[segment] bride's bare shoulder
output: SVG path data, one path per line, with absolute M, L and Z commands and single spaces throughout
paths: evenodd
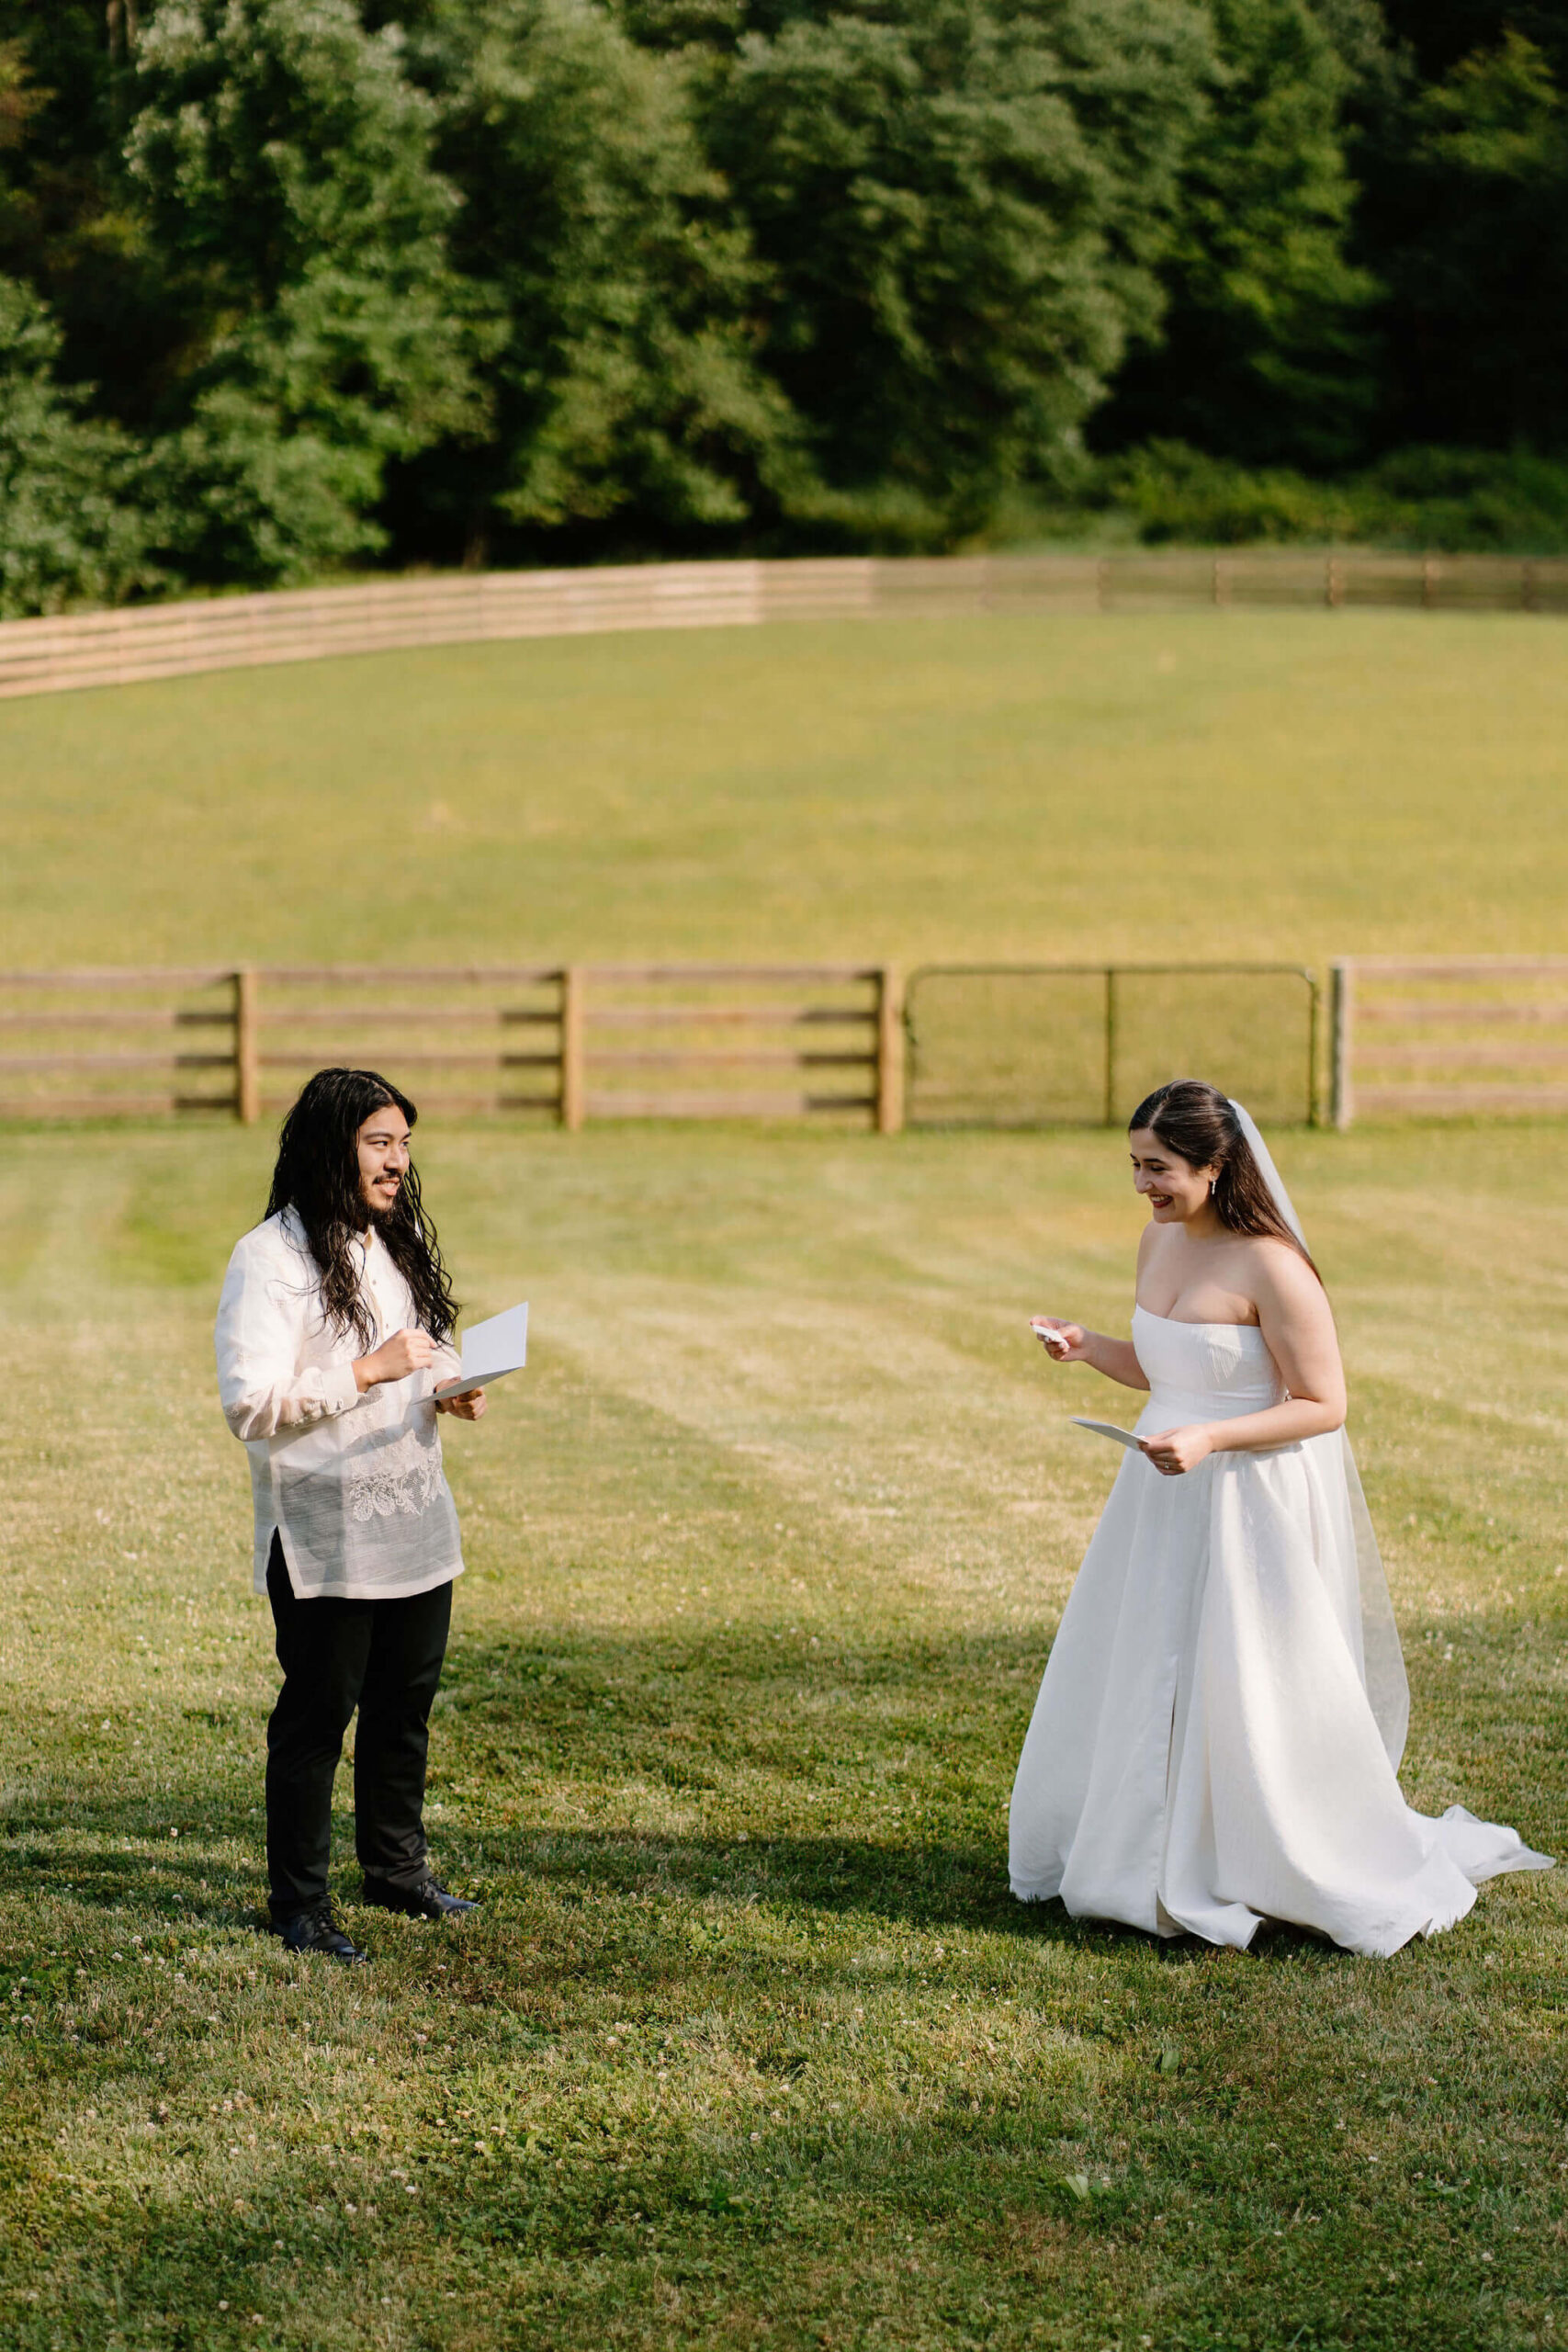
M 1237 1245 L 1247 1253 L 1250 1261 L 1260 1263 L 1305 1263 L 1299 1250 L 1291 1243 L 1272 1235 L 1238 1235 L 1234 1237 Z
M 1259 1305 L 1269 1301 L 1280 1306 L 1319 1299 L 1323 1297 L 1322 1284 L 1299 1250 L 1284 1240 L 1264 1236 L 1246 1236 L 1242 1244 L 1248 1279 Z

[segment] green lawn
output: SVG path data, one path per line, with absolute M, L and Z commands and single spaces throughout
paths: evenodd
M 288 1962 L 258 1930 L 260 1751 L 274 1682 L 265 1605 L 249 1595 L 246 1471 L 213 1403 L 209 1325 L 224 1257 L 265 1197 L 266 1131 L 10 1132 L 0 1158 L 0 1301 L 15 1391 L 0 1431 L 6 1498 L 0 1836 L 0 2347 L 573 2352 L 624 2346 L 1319 2348 L 1555 2345 L 1565 2278 L 1561 1877 L 1502 1882 L 1452 1936 L 1376 1965 L 1279 1934 L 1248 1959 L 1147 1944 L 1010 1903 L 1004 1803 L 1052 1627 L 1114 1465 L 1066 1421 L 1097 1385 L 1045 1368 L 1021 1328 L 1032 1308 L 1122 1317 L 1137 1221 L 1113 1138 L 595 1129 L 579 1137 L 427 1124 L 421 1152 L 462 1293 L 478 1312 L 531 1295 L 536 1361 L 448 1450 L 470 1559 L 436 1735 L 433 1822 L 444 1867 L 486 1904 L 450 1936 L 373 1917 L 374 1969 L 350 1978 Z M 402 654 L 0 706 L 3 963 L 679 956 L 1213 957 L 1558 948 L 1568 865 L 1568 633 L 1521 616 L 1189 615 L 703 632 Z M 1523 1127 L 1281 1138 L 1345 1329 L 1361 1457 L 1406 1635 L 1416 1707 L 1405 1786 L 1427 1808 L 1461 1799 L 1553 1850 L 1564 1841 L 1562 1130 Z
M 245 1464 L 212 1399 L 209 1319 L 228 1246 L 262 1204 L 269 1147 L 262 1132 L 12 1135 L 0 1163 L 10 1407 L 0 1430 L 6 1501 L 0 1914 L 0 2344 L 42 2347 L 396 2346 L 411 2352 L 602 2352 L 602 2347 L 1321 2347 L 1553 2346 L 1564 2333 L 1563 1926 L 1568 1871 L 1495 1883 L 1458 1930 L 1380 1964 L 1276 1932 L 1247 1958 L 1079 1926 L 1008 1897 L 1003 1807 L 1053 1623 L 1114 1465 L 1066 1420 L 1110 1393 L 1043 1366 L 1021 1326 L 1032 1308 L 1122 1317 L 1137 1217 L 1112 1136 L 834 1137 L 660 1129 L 511 1136 L 494 1127 L 421 1132 L 426 1177 L 463 1294 L 479 1311 L 531 1295 L 536 1360 L 448 1449 L 470 1559 L 435 1736 L 433 1826 L 449 1876 L 487 1900 L 455 1933 L 365 1917 L 369 1973 L 292 1963 L 258 1931 L 260 1750 L 273 1685 L 265 1605 L 249 1595 Z M 1343 1321 L 1360 1457 L 1402 1619 L 1415 1691 L 1406 1790 L 1428 1809 L 1460 1799 L 1564 1851 L 1564 1296 L 1560 1130 L 1287 1136 L 1280 1149 Z M 299 948 L 365 843 L 322 809 L 306 886 L 277 920 Z M 5 728 L 85 729 L 175 706 L 152 695 L 7 713 Z M 451 658 L 497 680 L 589 662 L 574 649 Z M 1379 622 L 1389 647 L 1436 644 L 1438 632 Z M 1527 904 L 1545 908 L 1558 852 L 1548 842 Z M 203 684 L 210 702 L 265 697 L 249 680 Z M 259 940 L 266 888 L 245 883 L 243 928 Z M 726 644 L 704 655 L 738 675 L 757 649 Z M 1490 623 L 1477 644 L 1558 642 Z M 344 946 L 373 944 L 356 900 Z
M 1531 616 L 1188 612 L 1160 616 L 793 626 L 459 648 L 250 672 L 0 704 L 0 923 L 7 964 L 716 956 L 1258 958 L 1317 963 L 1336 953 L 1561 949 L 1568 841 L 1568 628 Z

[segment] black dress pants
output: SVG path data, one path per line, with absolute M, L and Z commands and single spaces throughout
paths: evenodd
M 271 1911 L 275 1922 L 290 1917 L 324 1899 L 328 1891 L 333 1785 L 345 1730 L 357 1704 L 359 1715 L 355 1760 L 355 1839 L 361 1871 L 398 1887 L 413 1888 L 428 1874 L 423 1818 L 430 1711 L 439 1682 L 450 1623 L 451 1582 L 413 1596 L 379 1600 L 295 1596 L 276 1532 L 266 1575 L 284 1683 L 268 1724 L 265 1794 Z

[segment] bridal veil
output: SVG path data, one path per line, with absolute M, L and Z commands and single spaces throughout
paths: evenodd
M 1371 1711 L 1393 1768 L 1399 1770 L 1410 1718 L 1408 1684 L 1389 1589 L 1348 1431 L 1343 1429 L 1304 1442 L 1318 1474 L 1314 1489 L 1332 1516 L 1317 1555 L 1329 1581 L 1330 1596 L 1357 1664 Z M 1232 1099 L 1231 1106 L 1283 1220 L 1304 1250 L 1307 1245 L 1303 1228 L 1261 1132 L 1245 1106 Z

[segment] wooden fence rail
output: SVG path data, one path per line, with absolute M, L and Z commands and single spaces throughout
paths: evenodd
M 989 612 L 1078 613 L 1210 607 L 1391 605 L 1430 610 L 1509 609 L 1568 614 L 1568 560 L 1281 551 L 1229 554 L 1154 549 L 1106 555 L 1005 555 L 934 559 L 849 558 L 725 561 L 450 575 L 155 605 L 0 624 L 0 698 L 235 668 L 443 644 L 628 630 L 751 625 L 771 621 L 959 616 Z
M 590 1119 L 804 1119 L 896 1132 L 906 1124 L 1007 1125 L 1115 1123 L 1150 1085 L 1188 1067 L 1215 1069 L 1270 1119 L 1300 1122 L 1314 1116 L 1317 989 L 1300 967 L 926 967 L 906 986 L 892 965 L 624 964 L 486 967 L 309 967 L 0 973 L 0 1117 L 178 1113 L 255 1119 L 286 1107 L 310 1071 L 329 1063 L 385 1069 L 433 1112 L 529 1115 L 575 1130 Z
M 240 1102 L 237 1080 L 242 987 L 239 974 L 220 969 L 103 968 L 89 972 L 0 972 L 0 1117 L 213 1111 L 234 1113 Z
M 1318 989 L 1302 967 L 928 967 L 904 986 L 897 967 L 649 964 L 491 967 L 106 967 L 56 972 L 0 972 L 0 1120 L 173 1114 L 255 1119 L 286 1107 L 312 1069 L 333 1063 L 385 1068 L 433 1112 L 532 1116 L 575 1130 L 590 1119 L 779 1118 L 866 1125 L 888 1134 L 906 1125 L 1116 1124 L 1148 1087 L 1184 1070 L 1207 1071 L 1272 1122 L 1314 1117 Z M 1568 958 L 1342 959 L 1331 967 L 1330 1097 L 1334 1124 L 1347 1128 L 1355 1116 L 1568 1114 Z
M 448 968 L 350 967 L 0 972 L 0 1118 L 219 1113 L 249 1123 L 288 1104 L 309 1072 L 329 1063 L 382 1067 L 401 1077 L 433 1112 L 534 1114 L 573 1129 L 591 1118 L 816 1117 L 864 1120 L 885 1132 L 902 1125 L 903 1032 L 897 972 L 886 966 L 645 965 Z
M 1358 1114 L 1395 1115 L 1557 1114 L 1568 1110 L 1568 958 L 1468 957 L 1412 959 L 1340 959 L 1331 973 L 1331 1103 L 1334 1125 L 1347 1129 Z

